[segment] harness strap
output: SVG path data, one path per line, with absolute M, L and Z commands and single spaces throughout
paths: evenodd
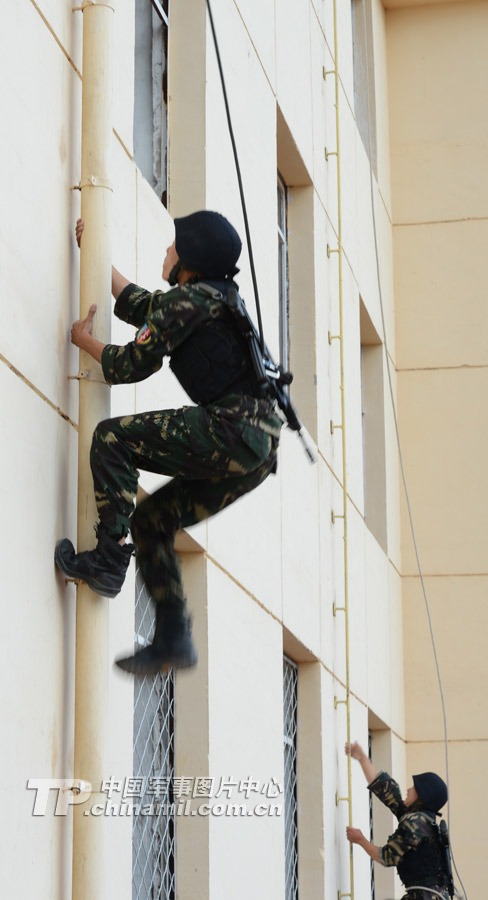
M 439 892 L 429 887 L 424 886 L 420 886 L 410 886 L 406 889 L 407 893 L 410 891 L 414 891 L 416 890 L 421 891 L 425 891 L 430 892 L 431 895 L 441 898 L 441 900 L 446 900 L 446 895 Z M 447 893 L 447 888 L 446 891 Z

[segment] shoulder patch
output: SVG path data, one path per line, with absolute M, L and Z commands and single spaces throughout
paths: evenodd
M 150 324 L 146 323 L 145 325 L 140 328 L 136 335 L 136 343 L 139 345 L 143 345 L 148 343 L 151 339 L 154 333 L 152 328 Z

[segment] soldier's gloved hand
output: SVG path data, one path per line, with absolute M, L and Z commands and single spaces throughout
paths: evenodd
M 87 334 L 92 335 L 93 321 L 97 308 L 97 304 L 91 304 L 87 317 L 83 320 L 78 320 L 74 322 L 71 331 L 71 342 L 80 348 L 83 344 L 83 336 Z
M 345 751 L 346 755 L 350 755 L 354 759 L 359 760 L 366 755 L 365 754 L 364 751 L 358 742 L 354 742 L 350 744 L 345 743 Z
M 78 247 L 80 247 L 82 234 L 84 229 L 84 221 L 80 218 L 77 219 L 75 230 L 75 234 Z

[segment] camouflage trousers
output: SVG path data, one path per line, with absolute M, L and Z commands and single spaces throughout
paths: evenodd
M 236 396 L 227 406 L 191 407 L 142 413 L 102 421 L 94 432 L 90 459 L 100 526 L 106 533 L 118 539 L 130 530 L 138 552 L 138 564 L 145 583 L 154 601 L 175 604 L 185 602 L 179 559 L 174 547 L 175 534 L 178 529 L 187 527 L 213 515 L 256 487 L 276 468 L 276 452 L 281 423 L 269 402 Z M 174 477 L 133 509 L 139 474 L 138 469 Z

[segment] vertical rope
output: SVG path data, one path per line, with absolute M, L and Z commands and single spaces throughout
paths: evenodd
M 220 54 L 211 7 L 210 0 L 206 0 L 209 17 L 220 77 L 227 119 L 229 133 L 231 141 L 235 164 L 244 221 L 249 258 L 257 315 L 260 345 L 263 356 L 265 352 L 265 346 L 257 279 L 255 268 L 250 231 L 242 179 L 230 111 Z
M 417 541 L 403 458 L 394 390 L 392 380 L 390 359 L 388 347 L 380 269 L 378 240 L 374 199 L 374 187 L 371 160 L 371 123 L 370 100 L 369 61 L 365 0 L 362 1 L 363 16 L 364 42 L 366 60 L 366 77 L 368 140 L 370 189 L 377 281 L 381 315 L 383 343 L 388 381 L 401 474 L 415 556 L 428 622 L 441 701 L 443 721 L 446 777 L 449 797 L 449 762 L 447 712 L 433 625 Z M 454 854 L 450 845 L 452 861 L 466 900 L 467 896 L 455 862 Z M 448 830 L 450 834 L 450 804 L 448 800 Z

